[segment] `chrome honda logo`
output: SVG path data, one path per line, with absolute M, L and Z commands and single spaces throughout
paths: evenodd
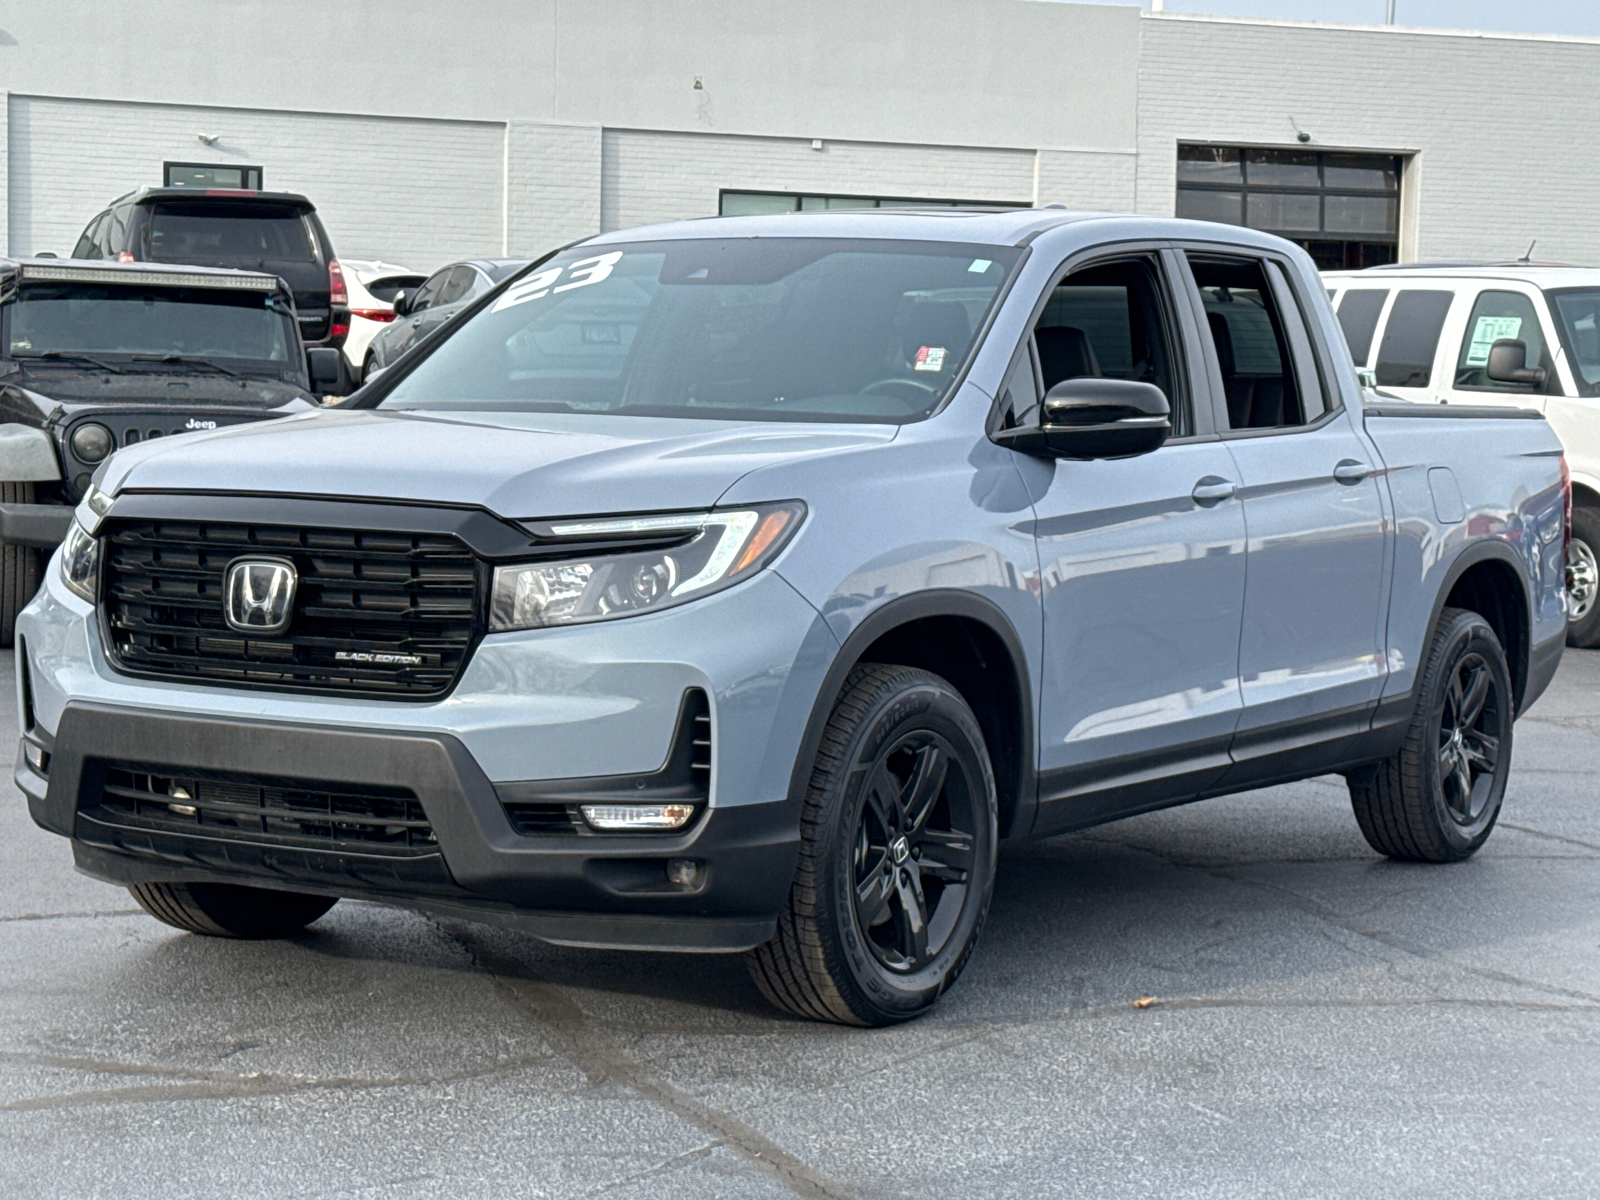
M 224 597 L 224 613 L 228 626 L 243 633 L 272 635 L 283 632 L 291 620 L 298 575 L 293 564 L 286 559 L 238 559 L 228 566 L 225 576 Z

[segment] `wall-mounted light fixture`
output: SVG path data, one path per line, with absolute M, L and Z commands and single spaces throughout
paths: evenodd
M 204 133 L 197 133 L 197 141 L 207 146 L 214 146 L 220 139 L 220 135 L 211 135 Z

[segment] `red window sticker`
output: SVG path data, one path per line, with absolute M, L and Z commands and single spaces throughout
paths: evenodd
M 912 368 L 917 371 L 938 372 L 942 371 L 947 351 L 945 347 L 936 347 L 922 346 L 917 351 Z

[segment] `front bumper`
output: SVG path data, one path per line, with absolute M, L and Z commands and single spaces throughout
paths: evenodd
M 513 830 L 496 788 L 459 740 L 447 734 L 361 731 L 147 711 L 76 701 L 67 704 L 54 737 L 37 730 L 29 738 L 48 751 L 43 772 L 20 753 L 15 774 L 37 825 L 72 839 L 78 869 L 112 883 L 215 881 L 378 900 L 508 925 L 562 945 L 715 951 L 742 950 L 768 939 L 792 878 L 798 843 L 798 805 L 788 800 L 707 810 L 687 832 L 670 835 L 522 835 Z M 111 815 L 100 804 L 109 770 L 129 766 L 172 778 L 217 771 L 239 776 L 302 780 L 308 785 L 401 788 L 416 795 L 432 827 L 438 849 L 400 854 L 343 842 L 309 846 L 307 840 L 196 826 L 184 829 Z M 687 858 L 702 864 L 696 883 L 686 887 L 668 881 L 666 863 Z
M 65 504 L 57 505 L 16 503 L 12 504 L 0 504 L 0 543 L 38 547 L 52 550 L 64 540 L 74 512 L 73 506 Z

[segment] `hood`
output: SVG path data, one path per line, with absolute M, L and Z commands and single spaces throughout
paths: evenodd
M 829 454 L 893 441 L 897 426 L 758 423 L 576 414 L 438 413 L 337 410 L 165 439 L 125 449 L 112 458 L 101 486 L 109 490 L 237 491 L 477 505 L 510 519 L 700 508 L 712 505 L 739 478 L 754 469 L 800 457 Z
M 53 367 L 13 373 L 7 381 L 46 401 L 46 411 L 53 403 L 140 406 L 222 405 L 259 408 L 284 406 L 297 400 L 310 401 L 308 393 L 293 384 L 262 377 L 237 378 L 193 369 L 176 372 L 138 371 L 123 375 L 61 367 Z

